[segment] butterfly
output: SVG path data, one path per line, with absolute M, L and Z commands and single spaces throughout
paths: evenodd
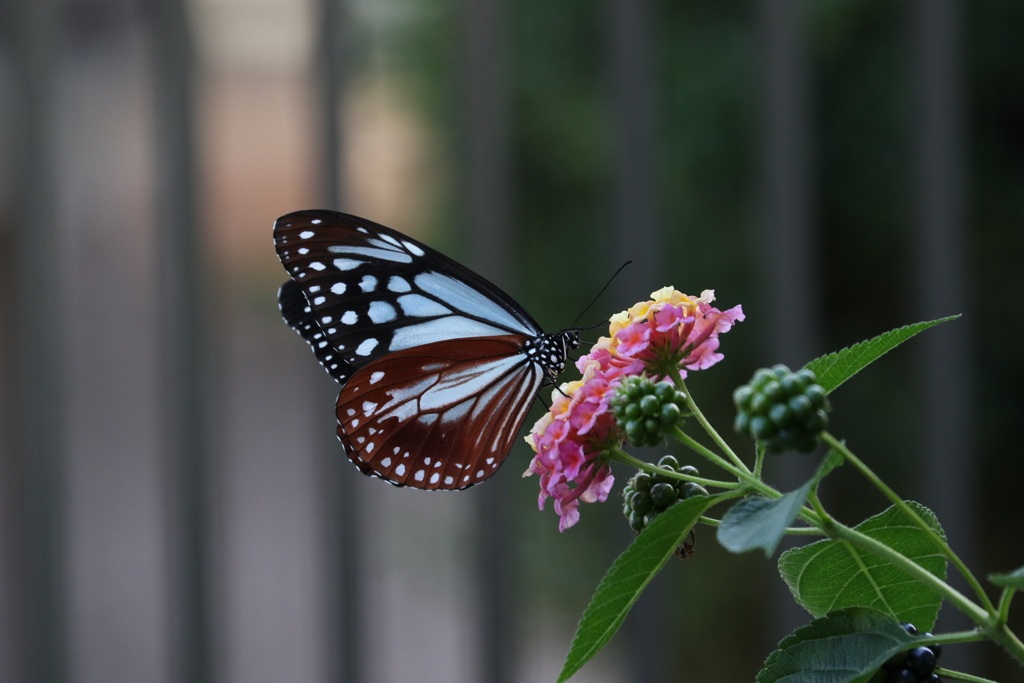
M 540 387 L 554 383 L 564 366 L 568 351 L 580 346 L 576 329 L 547 335 L 515 300 L 478 274 L 405 234 L 355 216 L 326 210 L 308 210 L 287 214 L 275 222 L 274 238 L 277 254 L 291 278 L 279 289 L 278 300 L 283 318 L 312 348 L 319 362 L 342 387 L 336 404 L 337 434 L 350 460 L 365 474 L 380 477 L 394 484 L 432 490 L 454 490 L 469 487 L 493 475 L 505 459 Z

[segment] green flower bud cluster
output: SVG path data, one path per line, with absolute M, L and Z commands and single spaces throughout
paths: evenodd
M 826 391 L 816 383 L 816 376 L 810 369 L 802 369 L 794 373 L 781 363 L 770 369 L 762 368 L 755 373 L 750 383 L 735 390 L 733 398 L 738 411 L 735 422 L 736 431 L 750 436 L 763 443 L 767 450 L 774 453 L 790 450 L 805 452 L 813 450 L 820 435 L 828 426 L 827 412 L 830 408 Z
M 643 376 L 629 376 L 624 379 L 616 389 L 609 402 L 619 428 L 626 436 L 629 442 L 635 446 L 654 446 L 661 442 L 665 430 L 676 425 L 681 420 L 686 404 L 686 395 L 669 382 L 655 383 Z
M 681 480 L 665 475 L 640 472 L 627 482 L 623 490 L 624 505 L 623 513 L 629 521 L 631 528 L 638 532 L 642 530 L 660 514 L 678 501 L 698 495 L 708 495 L 708 491 L 698 484 Z M 665 455 L 657 462 L 658 468 L 695 477 L 700 476 L 697 468 L 690 466 L 680 466 L 676 458 L 670 455 Z

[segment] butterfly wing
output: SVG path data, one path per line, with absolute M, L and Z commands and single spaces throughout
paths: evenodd
M 352 373 L 353 367 L 341 358 L 339 353 L 326 339 L 323 331 L 318 324 L 310 306 L 296 280 L 289 280 L 283 284 L 278 293 L 279 308 L 286 323 L 302 336 L 312 349 L 318 361 L 337 382 L 344 383 Z
M 378 476 L 395 484 L 433 490 L 466 488 L 491 476 L 503 462 L 543 380 L 543 369 L 522 351 L 528 338 L 520 334 L 437 342 L 394 352 L 360 368 L 343 388 L 337 402 L 338 434 L 350 459 L 366 474 Z
M 285 319 L 310 343 L 327 370 L 342 383 L 351 372 L 390 353 L 449 339 L 509 335 L 538 336 L 542 330 L 524 309 L 492 283 L 431 248 L 396 231 L 351 215 L 328 211 L 316 210 L 291 213 L 276 221 L 274 235 L 278 256 L 306 299 L 309 314 Z M 310 317 L 318 330 L 305 330 Z M 282 296 L 295 290 L 282 287 Z

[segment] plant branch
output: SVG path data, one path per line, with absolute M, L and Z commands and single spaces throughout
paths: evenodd
M 843 443 L 827 432 L 822 435 L 823 440 L 842 454 L 852 464 L 906 515 L 910 519 L 922 530 L 928 535 L 930 539 L 954 565 L 972 588 L 989 614 L 996 615 L 996 610 L 990 599 L 977 579 L 941 536 L 930 526 L 864 463 L 851 452 Z
M 745 464 L 718 433 L 699 409 L 686 386 L 677 367 L 673 366 L 670 370 L 671 378 L 679 390 L 684 392 L 687 404 L 694 416 L 719 447 L 737 467 L 749 475 L 750 471 Z

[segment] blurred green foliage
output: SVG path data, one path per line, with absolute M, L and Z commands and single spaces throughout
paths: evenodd
M 771 362 L 763 342 L 771 316 L 785 315 L 786 303 L 763 291 L 760 156 L 761 51 L 755 3 L 736 0 L 659 0 L 654 3 L 651 43 L 656 92 L 656 197 L 664 282 L 691 292 L 714 287 L 723 307 L 743 303 L 749 317 L 722 341 L 728 361 L 693 379 L 690 387 L 713 422 L 725 428 L 732 422 L 730 392 L 758 366 Z M 814 222 L 821 240 L 824 353 L 913 321 L 912 255 L 915 213 L 913 49 L 910 2 L 892 0 L 829 0 L 807 4 L 807 45 L 812 83 Z M 513 210 L 519 265 L 517 296 L 547 329 L 567 326 L 609 276 L 614 167 L 605 2 L 520 0 L 506 4 Z M 979 575 L 1021 565 L 1019 484 L 1024 478 L 1024 460 L 1016 452 L 1015 437 L 1024 405 L 1024 265 L 1024 23 L 1024 4 L 1016 0 L 974 0 L 961 4 L 967 199 L 972 308 L 958 324 L 970 326 L 977 354 L 949 362 L 970 364 L 976 372 L 978 450 L 992 476 L 983 478 Z M 688 680 L 751 680 L 770 645 L 759 630 L 771 618 L 773 566 L 756 557 L 729 557 L 698 529 L 698 555 L 666 570 L 665 589 L 679 598 L 670 612 Z M 554 514 L 535 512 L 536 482 L 516 481 L 523 580 L 535 604 L 562 607 L 571 625 L 610 561 L 628 539 L 616 504 L 584 506 L 581 524 L 559 536 Z M 458 170 L 463 142 L 458 2 L 431 0 L 419 3 L 404 21 L 369 36 L 362 53 L 401 73 L 434 131 L 441 158 Z M 910 344 L 878 362 L 834 396 L 834 434 L 855 437 L 855 450 L 898 490 L 915 495 L 915 473 L 928 464 L 919 449 L 915 347 Z M 850 472 L 839 472 L 827 494 L 841 518 L 855 521 L 883 507 Z M 431 220 L 441 247 L 459 256 L 462 201 L 456 181 Z M 597 319 L 649 294 L 614 290 L 590 314 Z M 1007 659 L 994 654 L 977 673 L 1005 681 L 1018 674 Z M 530 453 L 523 445 L 510 456 L 509 470 L 525 469 Z M 701 628 L 688 628 L 685 615 L 698 613 Z M 739 591 L 732 585 L 737 577 L 751 577 Z M 742 453 L 750 446 L 729 436 Z

